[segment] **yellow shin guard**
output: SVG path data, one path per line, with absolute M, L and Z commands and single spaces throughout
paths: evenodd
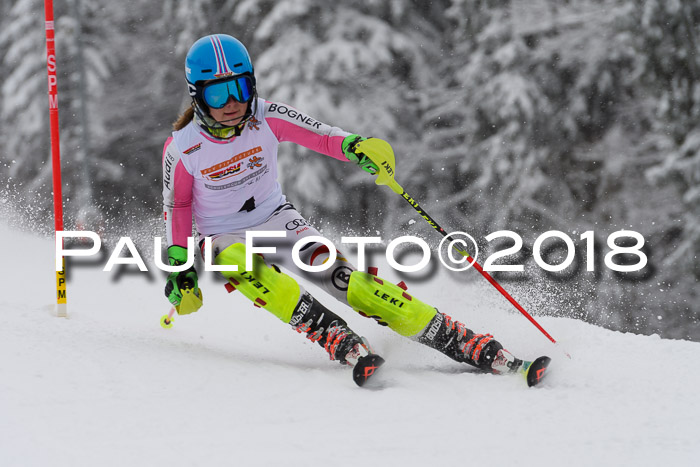
M 379 323 L 387 326 L 402 336 L 411 337 L 416 335 L 423 330 L 437 313 L 435 308 L 411 296 L 398 286 L 390 283 L 370 274 L 358 270 L 351 273 L 348 289 L 348 303 L 361 314 L 376 319 Z
M 300 286 L 293 278 L 283 273 L 273 266 L 268 266 L 260 255 L 253 255 L 253 271 L 245 271 L 245 246 L 240 243 L 236 243 L 223 250 L 215 259 L 216 265 L 238 265 L 238 271 L 227 271 L 220 273 L 228 279 L 232 287 L 240 291 L 257 306 L 266 309 L 284 322 L 288 324 L 300 297 Z

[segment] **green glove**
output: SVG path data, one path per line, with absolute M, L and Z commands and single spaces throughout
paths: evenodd
M 360 142 L 368 139 L 355 134 L 351 134 L 344 139 L 342 145 L 342 149 L 346 158 L 350 161 L 355 162 L 363 170 L 374 176 L 379 170 L 376 164 L 365 154 L 356 150 L 356 146 Z
M 182 296 L 181 289 L 191 289 L 197 294 L 199 294 L 197 273 L 194 267 L 191 267 L 184 271 L 169 273 L 165 288 L 165 295 L 168 299 L 175 307 L 179 307 L 182 300 Z M 170 266 L 184 265 L 187 260 L 187 249 L 180 246 L 173 245 L 168 248 L 168 258 Z

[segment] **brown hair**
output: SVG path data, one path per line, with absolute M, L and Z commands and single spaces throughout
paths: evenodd
M 189 124 L 193 120 L 194 114 L 194 103 L 183 112 L 173 124 L 173 130 L 180 130 Z

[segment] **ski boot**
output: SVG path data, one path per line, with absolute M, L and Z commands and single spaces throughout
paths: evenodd
M 522 360 L 516 358 L 489 334 L 476 334 L 462 323 L 438 311 L 436 315 L 417 338 L 417 341 L 437 350 L 456 361 L 467 363 L 478 368 L 483 371 L 497 374 L 506 373 L 512 373 L 518 371 L 523 364 Z
M 381 357 L 373 353 L 367 340 L 353 332 L 344 320 L 328 309 L 307 292 L 303 294 L 295 310 L 289 323 L 297 332 L 304 333 L 309 340 L 316 342 L 327 351 L 331 360 L 335 360 L 344 365 L 353 366 L 353 379 L 361 387 L 385 361 Z

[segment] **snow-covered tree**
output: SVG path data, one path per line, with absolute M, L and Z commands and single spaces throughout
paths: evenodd
M 380 137 L 393 141 L 401 171 L 405 166 L 406 149 L 420 137 L 420 119 L 413 104 L 419 91 L 427 86 L 431 72 L 428 58 L 435 53 L 439 32 L 410 1 L 380 2 L 341 2 L 334 4 L 322 1 L 289 0 L 281 2 L 271 2 L 269 11 L 262 16 L 252 2 L 242 2 L 234 12 L 245 27 L 258 78 L 260 94 L 267 98 L 285 102 L 323 121 L 363 135 Z M 384 229 L 390 211 L 385 208 L 387 193 L 374 187 L 366 175 L 347 165 L 330 162 L 297 147 L 290 146 L 281 148 L 281 177 L 283 186 L 290 198 L 312 216 L 322 214 L 324 219 L 343 223 L 341 229 L 353 228 L 360 232 L 372 226 L 374 231 Z
M 69 220 L 78 215 L 77 195 L 92 199 L 110 231 L 124 233 L 134 225 L 160 231 L 160 153 L 177 115 L 188 105 L 183 68 L 184 56 L 195 39 L 210 33 L 228 33 L 244 41 L 253 58 L 261 97 L 285 102 L 325 122 L 362 134 L 387 139 L 397 152 L 397 179 L 447 230 L 465 229 L 479 236 L 501 228 L 519 231 L 529 246 L 536 235 L 552 228 L 576 235 L 589 229 L 600 233 L 599 241 L 621 227 L 642 231 L 649 245 L 652 266 L 645 282 L 630 282 L 601 267 L 601 275 L 579 277 L 567 283 L 536 282 L 547 295 L 536 306 L 615 327 L 685 337 L 690 323 L 697 322 L 697 258 L 700 240 L 700 133 L 697 129 L 700 95 L 697 46 L 700 1 L 594 0 L 563 2 L 552 0 L 391 0 L 348 0 L 336 3 L 319 0 L 185 0 L 109 2 L 105 0 L 71 0 L 57 6 L 57 46 L 66 209 Z M 51 190 L 42 2 L 35 0 L 0 2 L 0 57 L 6 73 L 0 91 L 2 201 L 12 198 L 46 220 Z M 323 158 L 294 145 L 280 146 L 281 183 L 290 200 L 327 233 L 414 234 L 436 243 L 439 239 L 399 197 L 373 183 L 370 177 L 352 166 Z M 84 66 L 80 66 L 77 29 L 81 31 Z M 87 126 L 80 122 L 84 102 Z M 662 285 L 665 294 L 651 292 Z
M 55 12 L 60 135 L 64 198 L 74 203 L 66 203 L 65 213 L 68 219 L 81 219 L 83 224 L 94 221 L 101 216 L 92 195 L 97 159 L 92 151 L 91 141 L 99 141 L 107 131 L 99 105 L 109 68 L 109 22 L 99 16 L 103 6 L 96 0 L 71 0 L 65 10 L 58 8 Z M 40 217 L 51 207 L 51 174 L 48 114 L 45 35 L 43 25 L 43 2 L 32 0 L 19 0 L 4 19 L 0 40 L 0 46 L 4 51 L 3 64 L 8 73 L 2 88 L 3 104 L 1 113 L 5 145 L 2 157 L 6 161 L 11 190 L 20 197 L 27 212 Z
M 95 152 L 107 134 L 108 128 L 102 106 L 102 99 L 108 88 L 105 83 L 116 63 L 107 45 L 114 34 L 114 28 L 104 16 L 104 6 L 100 0 L 69 0 L 66 9 L 56 22 L 57 49 L 61 52 L 58 65 L 59 79 L 59 98 L 64 104 L 61 109 L 61 137 L 65 176 L 70 183 L 65 195 L 73 199 L 69 212 L 79 227 L 97 229 L 102 216 L 94 196 L 96 180 L 104 165 Z
M 1 91 L 3 104 L 1 109 L 3 148 L 0 152 L 1 172 L 8 177 L 8 184 L 3 187 L 9 193 L 5 196 L 28 194 L 21 204 L 30 212 L 45 209 L 47 205 L 41 198 L 50 200 L 51 184 L 51 171 L 49 147 L 47 86 L 45 40 L 42 2 L 37 0 L 18 0 L 9 10 L 3 20 L 0 30 L 0 45 L 2 65 L 5 72 Z

